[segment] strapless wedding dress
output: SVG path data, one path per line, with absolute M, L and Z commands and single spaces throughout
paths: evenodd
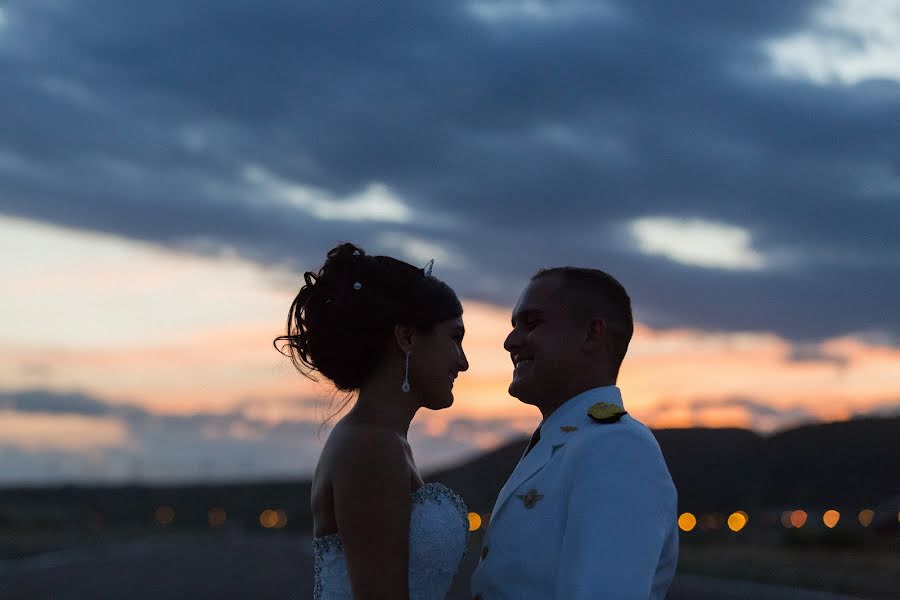
M 460 496 L 441 483 L 428 483 L 411 494 L 412 499 L 409 538 L 409 600 L 441 600 L 445 598 L 464 553 L 468 537 L 468 525 L 467 508 Z M 314 539 L 315 600 L 352 600 L 351 584 L 339 533 Z

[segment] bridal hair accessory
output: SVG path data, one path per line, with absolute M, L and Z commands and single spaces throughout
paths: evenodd
M 362 253 L 358 250 L 354 250 L 352 254 L 354 255 L 352 256 L 360 256 L 361 254 Z
M 406 353 L 406 359 L 404 375 L 404 379 L 400 389 L 405 393 L 408 393 L 410 390 L 410 386 L 408 378 L 409 370 L 409 365 L 410 353 L 408 350 Z
M 434 259 L 431 259 L 426 265 L 423 269 L 423 272 L 424 276 L 428 277 L 432 275 L 432 272 L 434 263 Z

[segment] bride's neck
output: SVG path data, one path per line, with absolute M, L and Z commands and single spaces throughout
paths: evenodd
M 378 382 L 372 382 L 361 388 L 357 399 L 348 416 L 352 415 L 354 420 L 387 428 L 395 431 L 405 438 L 412 420 L 419 407 L 411 396 L 403 393 L 398 390 L 394 391 L 383 385 L 378 385 Z

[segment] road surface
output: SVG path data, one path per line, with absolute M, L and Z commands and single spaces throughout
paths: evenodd
M 295 598 L 304 600 L 311 599 L 313 584 L 310 538 L 283 534 L 244 534 L 237 532 L 215 536 L 163 535 L 125 543 L 85 547 L 0 563 L 0 598 L 20 600 L 35 599 L 72 600 L 76 599 L 107 600 L 126 598 L 133 600 L 253 598 L 259 600 Z M 851 597 L 735 581 L 719 580 L 687 574 L 678 574 L 669 595 L 669 600 L 734 600 L 741 599 L 768 600 L 847 600 Z M 468 575 L 478 557 L 470 552 L 447 600 L 463 600 L 468 598 Z

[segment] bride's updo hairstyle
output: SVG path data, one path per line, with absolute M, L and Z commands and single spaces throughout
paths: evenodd
M 304 375 L 315 381 L 317 372 L 329 379 L 340 391 L 351 392 L 358 390 L 381 362 L 396 325 L 406 325 L 428 334 L 437 323 L 461 316 L 463 311 L 459 299 L 449 286 L 417 267 L 391 257 L 367 255 L 363 249 L 349 243 L 343 243 L 329 251 L 325 263 L 318 271 L 304 273 L 304 283 L 288 311 L 287 333 L 275 339 L 276 348 L 291 359 L 296 368 Z

